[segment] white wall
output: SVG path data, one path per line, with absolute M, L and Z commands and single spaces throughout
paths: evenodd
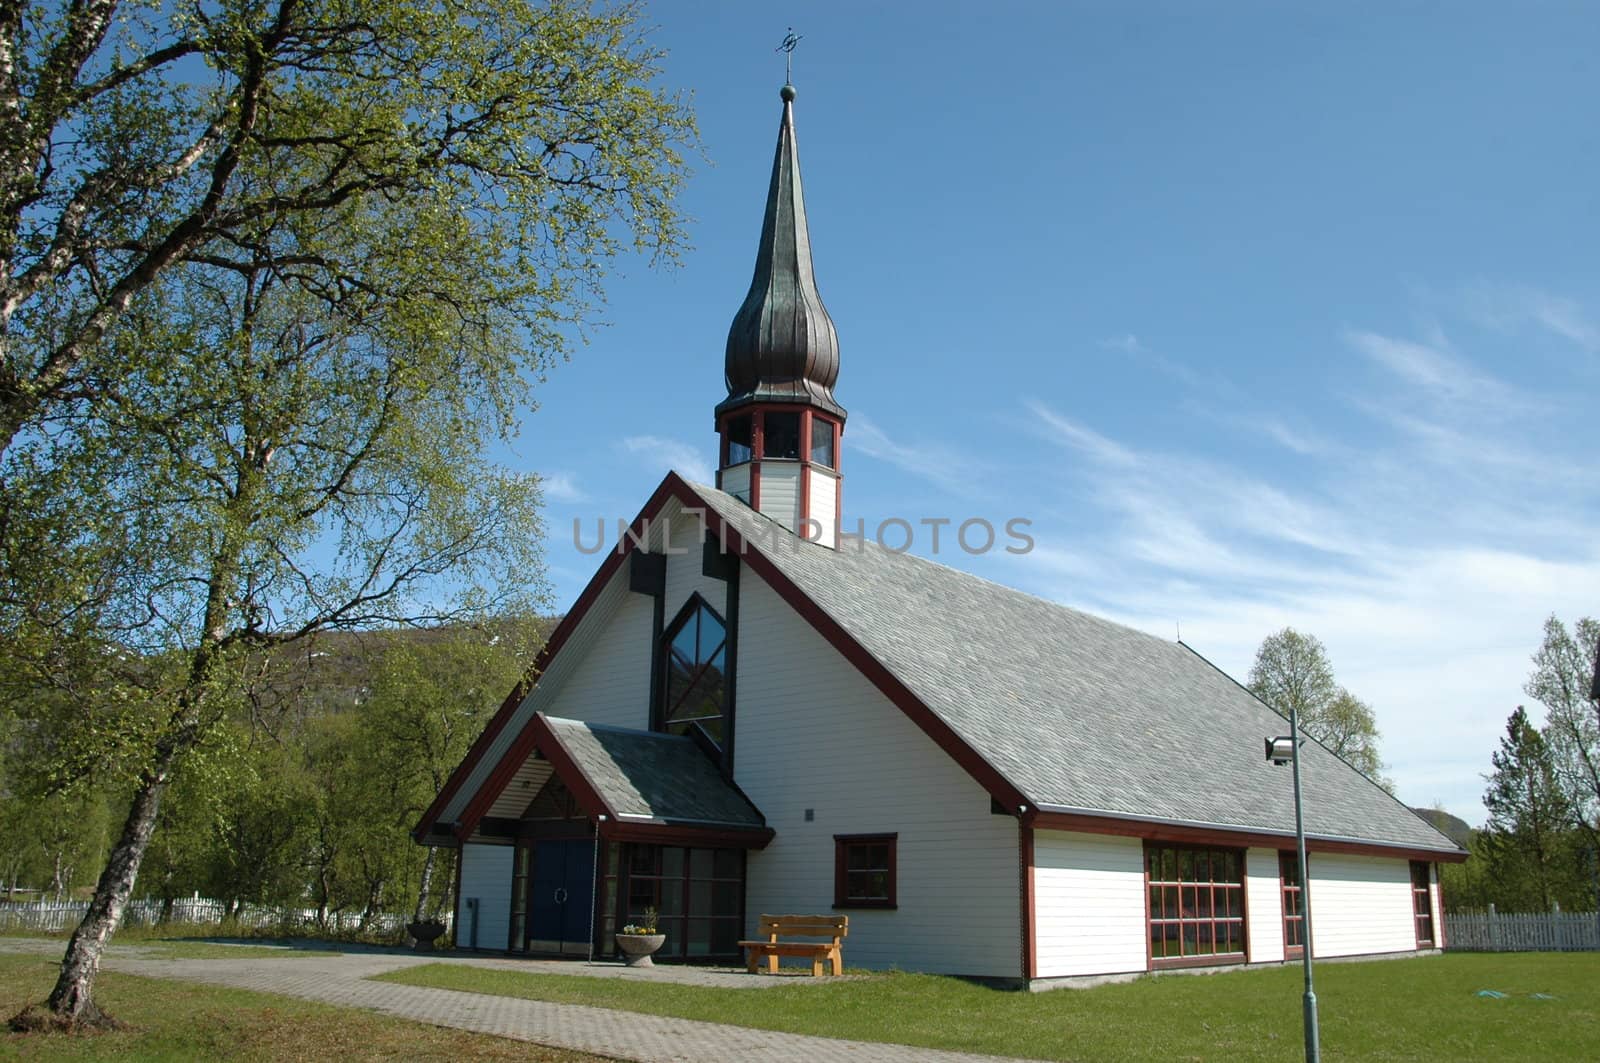
M 1142 842 L 1135 838 L 1038 830 L 1034 836 L 1034 891 L 1037 976 L 1042 978 L 1141 971 L 1147 967 L 1145 936 L 1147 932 Z
M 749 496 L 750 471 L 751 466 L 748 462 L 722 469 L 721 482 L 721 490 L 740 499 L 748 504 Z
M 1430 905 L 1433 915 L 1434 945 L 1441 948 L 1445 946 L 1444 925 L 1442 915 L 1442 894 L 1439 877 L 1440 865 L 1435 863 L 1430 865 Z
M 627 592 L 586 648 L 577 650 L 582 654 L 562 684 L 549 688 L 541 687 L 535 694 L 536 709 L 548 715 L 624 727 L 647 728 L 649 724 L 650 665 L 653 601 L 646 595 Z M 617 577 L 625 581 L 628 577 L 626 562 Z
M 815 541 L 831 548 L 837 545 L 837 524 L 838 478 L 835 474 L 814 466 L 808 469 L 809 481 L 810 518 L 817 522 L 821 534 Z
M 760 466 L 760 488 L 759 511 L 792 531 L 797 530 L 798 524 L 801 466 L 799 462 L 792 462 L 771 460 L 762 462 Z
M 1250 962 L 1277 962 L 1285 959 L 1282 897 L 1278 849 L 1252 848 L 1246 851 L 1246 906 L 1248 958 Z
M 1408 860 L 1312 852 L 1309 857 L 1313 955 L 1319 958 L 1416 950 Z
M 747 934 L 762 913 L 830 913 L 834 897 L 834 834 L 897 833 L 897 910 L 848 909 L 847 964 L 1017 978 L 1021 976 L 1019 830 L 1015 818 L 991 814 L 988 794 L 811 628 L 759 576 L 746 569 L 741 584 L 736 780 L 778 833 L 766 850 L 750 853 L 747 900 Z
M 479 949 L 505 950 L 508 944 L 514 847 L 507 845 L 464 844 L 461 850 L 461 875 L 456 920 L 457 946 L 464 948 L 471 946 L 471 918 L 466 909 L 466 898 L 479 898 L 476 942 Z

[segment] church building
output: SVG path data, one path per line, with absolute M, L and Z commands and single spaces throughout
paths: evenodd
M 714 406 L 720 463 L 714 487 L 667 474 L 532 663 L 533 687 L 517 689 L 498 711 L 414 830 L 418 843 L 458 848 L 456 946 L 511 954 L 612 957 L 614 932 L 654 908 L 667 941 L 657 960 L 735 962 L 761 914 L 847 913 L 846 963 L 1034 983 L 1177 967 L 1283 963 L 1304 949 L 1291 772 L 1264 757 L 1264 740 L 1286 733 L 1287 721 L 1190 648 L 840 532 L 846 411 L 833 394 L 840 372 L 839 341 L 814 279 L 793 122 L 794 89 L 787 84 L 753 280 L 728 332 L 724 398 Z M 1466 854 L 1395 798 L 1312 739 L 1301 753 L 1316 957 L 1411 954 L 1443 946 L 1437 866 Z

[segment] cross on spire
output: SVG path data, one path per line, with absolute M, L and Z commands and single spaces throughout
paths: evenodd
M 795 48 L 803 36 L 795 34 L 793 27 L 789 27 L 786 35 L 779 47 L 774 50 L 785 53 L 786 69 L 786 84 L 792 82 L 792 55 Z

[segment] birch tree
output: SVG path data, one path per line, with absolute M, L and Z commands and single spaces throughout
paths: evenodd
M 1297 711 L 1301 729 L 1392 793 L 1392 783 L 1382 775 L 1383 763 L 1378 747 L 1380 736 L 1373 708 L 1336 682 L 1325 646 L 1314 636 L 1286 628 L 1265 638 L 1259 648 L 1247 680 L 1248 688 L 1264 702 L 1288 718 L 1291 706 Z

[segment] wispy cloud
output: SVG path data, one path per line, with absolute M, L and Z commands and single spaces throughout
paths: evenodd
M 1600 352 L 1600 323 L 1576 300 L 1528 286 L 1490 284 L 1484 281 L 1470 289 L 1467 298 L 1470 311 L 1483 323 L 1495 328 L 1506 329 L 1524 323 L 1530 323 L 1591 353 Z
M 540 481 L 544 496 L 548 500 L 563 503 L 578 503 L 588 501 L 590 496 L 578 487 L 575 477 L 569 473 L 548 473 L 541 476 Z
M 618 445 L 625 453 L 645 458 L 653 468 L 665 467 L 676 471 L 689 480 L 704 484 L 714 483 L 715 472 L 700 448 L 678 440 L 653 435 L 627 436 Z
M 1236 410 L 1200 410 L 1209 418 L 1272 440 L 1278 448 L 1207 449 L 1205 433 L 1189 434 L 1179 454 L 1092 422 L 1086 414 L 1024 399 L 1030 431 L 1072 455 L 1029 469 L 1030 482 L 1059 521 L 1040 521 L 1038 555 L 1008 559 L 1007 580 L 1168 637 L 1178 622 L 1185 638 L 1230 672 L 1243 678 L 1262 637 L 1287 625 L 1314 632 L 1329 646 L 1340 680 L 1375 705 L 1402 798 L 1419 803 L 1441 798 L 1456 813 L 1481 822 L 1481 774 L 1506 716 L 1518 701 L 1544 616 L 1592 615 L 1600 598 L 1600 540 L 1595 539 L 1600 473 L 1588 455 L 1588 415 L 1560 396 L 1584 378 L 1583 362 L 1554 363 L 1535 389 L 1491 369 L 1513 355 L 1469 327 L 1453 338 L 1436 326 L 1404 338 L 1355 328 L 1341 337 L 1375 371 L 1350 377 L 1336 394 L 1310 392 L 1258 419 Z M 1582 306 L 1529 302 L 1526 316 L 1579 346 L 1590 321 Z M 1195 415 L 1192 404 L 1173 402 L 1172 417 Z
M 887 463 L 956 495 L 971 495 L 975 485 L 983 482 L 983 466 L 970 454 L 938 441 L 923 439 L 892 439 L 878 424 L 859 413 L 851 415 L 848 427 L 848 445 L 852 450 Z

